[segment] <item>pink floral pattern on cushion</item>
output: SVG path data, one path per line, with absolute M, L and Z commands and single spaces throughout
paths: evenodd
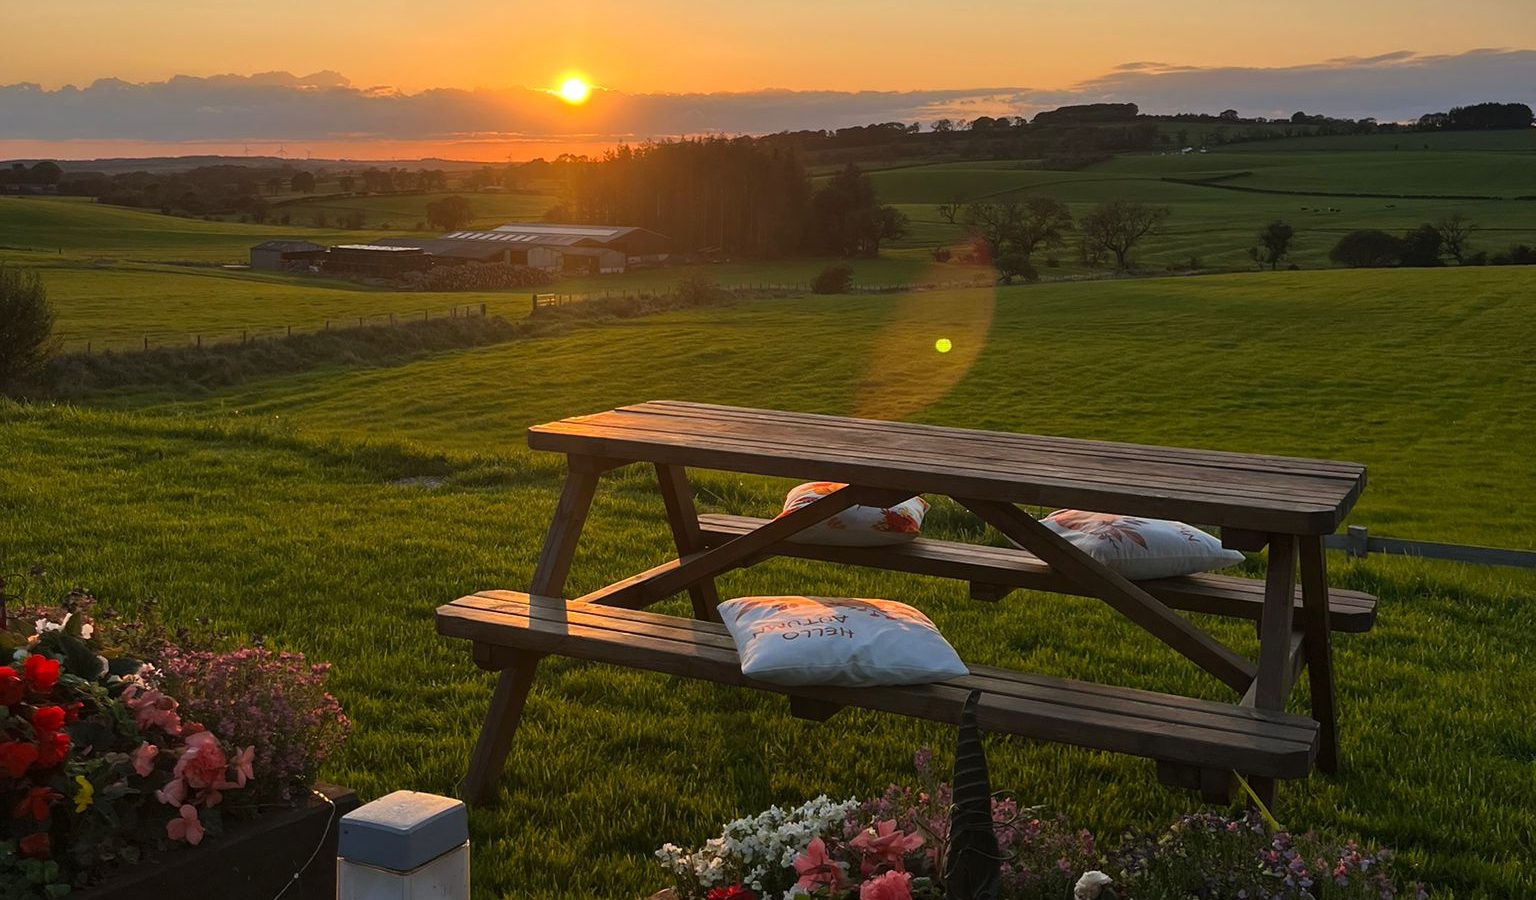
M 1225 548 L 1215 536 L 1182 522 L 1068 509 L 1055 511 L 1042 522 L 1080 550 L 1131 580 L 1180 576 L 1224 568 L 1243 561 L 1242 554 Z
M 789 539 L 794 542 L 848 545 L 875 545 L 896 543 L 915 538 L 920 533 L 922 518 L 931 506 L 921 497 L 913 498 L 889 508 L 853 506 Z M 788 492 L 779 518 L 804 507 L 846 486 L 835 482 L 809 482 L 797 486 Z

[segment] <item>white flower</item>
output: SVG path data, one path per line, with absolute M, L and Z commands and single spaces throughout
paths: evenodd
M 40 618 L 35 621 L 35 634 L 42 635 L 48 632 L 63 630 L 63 623 L 55 623 L 46 618 Z M 68 619 L 66 616 L 66 623 Z
M 92 638 L 94 631 L 94 626 L 89 623 L 82 624 L 80 635 L 83 640 L 89 640 Z
M 1104 888 L 1112 883 L 1112 879 L 1102 871 L 1092 870 L 1084 873 L 1076 883 L 1073 893 L 1073 900 L 1097 900 Z

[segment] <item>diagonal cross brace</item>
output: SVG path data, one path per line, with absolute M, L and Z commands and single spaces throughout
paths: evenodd
M 889 506 L 909 499 L 912 494 L 886 489 L 849 485 L 710 550 L 676 559 L 578 598 L 582 602 L 634 608 L 641 608 L 697 583 L 746 564 L 773 546 L 855 505 Z
M 1065 577 L 1074 580 L 1136 624 L 1240 693 L 1248 690 L 1257 675 L 1255 665 L 1181 617 L 1137 585 L 1080 551 L 1063 538 L 1011 503 L 956 497 L 957 501 Z

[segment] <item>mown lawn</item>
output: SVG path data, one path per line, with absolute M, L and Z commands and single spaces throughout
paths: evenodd
M 116 411 L 0 405 L 0 551 L 12 568 L 40 560 L 117 602 L 157 597 L 168 615 L 270 639 L 337 662 L 337 691 L 358 724 L 353 742 L 328 774 L 373 796 L 401 787 L 449 793 L 460 775 L 492 682 L 469 663 L 466 647 L 434 637 L 430 610 L 464 591 L 526 585 L 559 482 L 559 461 L 527 452 L 521 430 L 531 423 L 658 396 L 1074 435 L 1349 458 L 1371 466 L 1371 485 L 1354 521 L 1401 536 L 1533 547 L 1532 394 L 1530 291 L 1517 270 L 1438 272 L 1342 272 L 1131 281 L 885 297 L 768 301 L 628 322 L 377 370 L 325 372 L 247 385 L 195 403 L 145 395 Z M 472 812 L 477 897 L 636 897 L 664 883 L 648 854 L 662 841 L 697 842 L 733 815 L 818 794 L 864 794 L 908 773 L 911 750 L 930 743 L 947 759 L 948 729 L 855 711 L 818 726 L 790 718 L 781 699 L 555 659 L 545 663 L 497 802 Z M 1535 579 L 1506 572 L 1378 559 L 1333 563 L 1334 583 L 1381 594 L 1380 627 L 1337 642 L 1345 772 L 1282 788 L 1283 821 L 1393 845 L 1441 897 L 1520 897 L 1535 893 L 1536 725 L 1525 713 L 1536 685 L 1529 653 Z M 1092 601 L 1022 593 L 995 607 L 967 601 L 963 585 L 779 560 L 723 580 L 723 594 L 805 590 L 905 599 L 927 610 L 968 660 L 1219 698 L 1224 690 Z M 1157 785 L 1149 762 L 1009 739 L 990 741 L 995 781 L 1105 834 L 1158 823 L 1197 804 Z M 668 534 L 646 472 L 622 470 L 606 478 L 570 586 L 585 591 L 666 558 Z M 768 514 L 785 483 L 715 474 L 700 481 L 706 509 Z M 945 505 L 929 521 L 938 536 L 976 536 L 975 524 Z M 1252 627 L 1218 625 L 1221 635 L 1251 652 Z M 435 491 L 392 483 L 415 474 L 445 479 Z M 930 348 L 943 335 L 957 346 L 943 357 Z

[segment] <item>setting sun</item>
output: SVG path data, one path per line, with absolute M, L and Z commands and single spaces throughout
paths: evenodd
M 583 80 L 576 77 L 571 77 L 564 80 L 557 92 L 562 99 L 571 104 L 581 104 L 589 98 L 591 87 Z

